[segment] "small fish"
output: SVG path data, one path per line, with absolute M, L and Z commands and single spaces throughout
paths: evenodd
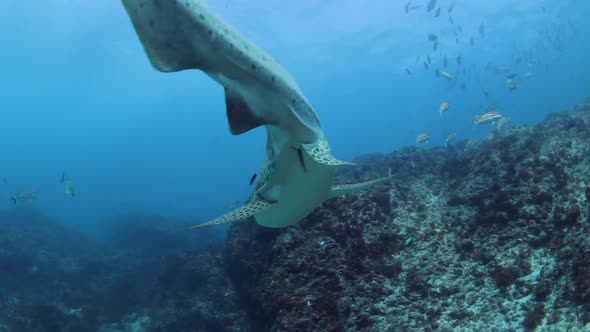
M 449 107 L 449 103 L 446 101 L 443 101 L 439 107 L 439 112 L 442 120 L 443 114 L 444 112 L 448 111 Z
M 457 56 L 456 60 L 459 65 L 462 63 L 462 58 L 459 54 L 459 56 Z
M 448 81 L 450 81 L 454 79 L 454 77 L 448 73 L 444 71 L 438 70 L 439 75 L 440 75 L 446 79 Z
M 438 44 L 439 45 L 438 41 L 434 41 L 436 42 L 433 42 L 433 49 L 434 53 L 438 48 Z
M 428 64 L 425 60 L 423 63 L 426 70 L 428 70 Z
M 491 103 L 486 106 L 486 112 L 489 112 L 495 110 L 497 107 L 497 103 L 493 102 L 495 103 Z
M 436 10 L 436 11 L 434 15 L 435 18 L 438 18 L 440 15 L 441 10 L 440 7 Z
M 468 152 L 467 151 L 472 149 L 473 148 L 478 144 L 479 140 L 478 138 L 473 138 L 469 140 L 468 140 L 465 145 L 464 148 L 464 152 Z
M 447 148 L 450 144 L 456 137 L 456 133 L 452 133 L 448 134 L 444 142 L 444 147 Z
M 510 67 L 505 65 L 501 65 L 494 67 L 494 70 L 498 73 L 506 73 L 510 71 Z
M 481 24 L 480 24 L 479 28 L 479 32 L 482 39 L 485 38 L 485 28 L 483 23 Z
M 485 88 L 483 89 L 482 90 L 483 95 L 487 97 L 489 96 L 489 92 L 488 89 Z
M 39 193 L 39 192 L 35 190 L 31 190 L 29 191 L 25 191 L 11 195 L 10 198 L 13 202 L 14 204 L 28 202 L 36 199 Z
M 502 116 L 501 114 L 494 112 L 487 112 L 483 114 L 476 116 L 473 122 L 474 127 L 481 124 L 486 124 L 491 123 L 493 126 L 497 119 L 501 118 Z
M 512 79 L 516 77 L 517 76 L 519 75 L 516 73 L 512 73 L 508 75 L 507 78 Z
M 447 57 L 445 54 L 443 62 L 443 67 L 446 68 L 447 68 L 448 63 L 447 61 Z
M 76 195 L 73 183 L 70 179 L 66 177 L 65 173 L 62 173 L 61 183 L 64 184 L 65 189 L 65 193 L 72 198 L 75 198 Z
M 535 75 L 531 72 L 529 72 L 525 73 L 522 77 L 527 78 L 534 76 Z
M 455 5 L 455 3 L 452 3 L 449 7 L 447 11 L 449 14 L 453 12 Z
M 417 136 L 416 141 L 417 144 L 423 143 L 427 143 L 430 138 L 430 134 L 428 133 L 421 133 L 421 134 Z
M 428 64 L 431 64 L 431 59 L 429 55 L 427 55 L 427 60 Z
M 510 121 L 510 117 L 504 116 L 498 120 L 497 127 L 498 131 L 499 130 L 503 127 Z
M 406 15 L 408 12 L 409 14 L 409 10 L 411 3 L 412 2 L 407 2 L 409 3 L 406 3 L 404 7 Z
M 462 27 L 459 25 L 457 28 L 460 33 L 464 32 L 463 31 Z
M 426 8 L 428 13 L 429 12 L 431 11 L 435 8 L 437 1 L 438 0 L 429 0 L 429 1 Z
M 450 16 L 448 17 L 450 24 L 452 24 L 453 26 L 454 22 L 454 21 L 452 17 Z
M 431 34 L 428 35 L 428 37 L 429 41 L 433 42 L 438 40 L 438 39 L 437 35 L 431 33 Z
M 489 132 L 486 138 L 487 140 L 491 140 L 495 137 L 494 132 L 490 132 L 490 134 Z
M 462 90 L 463 89 L 466 89 L 467 87 L 467 86 L 463 81 L 460 86 Z
M 257 177 L 257 173 L 254 173 L 251 177 L 249 183 L 251 185 L 253 185 Z
M 471 37 L 469 43 L 470 41 L 470 45 L 473 46 L 474 46 L 475 43 L 473 37 Z
M 2 177 L 2 182 L 3 184 L 7 184 L 7 178 L 6 177 Z
M 511 92 L 517 89 L 517 85 L 515 81 L 514 80 L 509 78 L 510 79 L 507 79 L 506 83 L 508 87 Z
M 412 73 L 408 67 L 405 67 L 405 72 L 409 75 L 413 74 Z

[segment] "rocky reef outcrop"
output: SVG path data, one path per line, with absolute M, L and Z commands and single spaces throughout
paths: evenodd
M 356 182 L 376 177 L 392 169 L 394 180 L 375 189 L 327 201 L 298 225 L 280 230 L 263 229 L 251 222 L 237 224 L 231 229 L 225 248 L 227 270 L 258 331 L 438 331 L 465 330 L 530 331 L 537 329 L 579 331 L 590 328 L 590 102 L 566 112 L 552 114 L 536 127 L 515 126 L 503 129 L 476 148 L 465 150 L 465 141 L 444 149 L 406 148 L 386 155 L 374 154 L 358 158 L 356 168 L 343 170 L 338 176 L 339 182 Z
M 516 126 L 505 128 L 475 148 L 465 149 L 466 142 L 428 150 L 412 147 L 387 154 L 372 154 L 356 158 L 357 168 L 344 168 L 336 175 L 339 183 L 354 183 L 378 177 L 392 170 L 394 180 L 375 188 L 327 201 L 298 225 L 282 229 L 263 228 L 251 221 L 235 223 L 223 243 L 202 244 L 218 231 L 187 232 L 188 223 L 150 216 L 128 216 L 103 225 L 102 237 L 92 238 L 57 223 L 38 211 L 21 208 L 0 211 L 0 332 L 23 331 L 196 331 L 235 332 L 290 331 L 590 331 L 590 101 L 566 112 L 556 113 L 534 127 Z

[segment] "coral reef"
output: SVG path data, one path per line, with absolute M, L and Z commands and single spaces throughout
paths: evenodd
M 195 234 L 187 231 L 189 225 L 152 216 L 128 216 L 117 220 L 106 226 L 105 239 L 92 238 L 69 229 L 34 210 L 18 209 L 0 212 L 0 308 L 0 331 L 102 331 L 232 331 L 251 330 L 245 312 L 239 308 L 238 298 L 224 272 L 220 248 L 201 246 Z
M 590 328 L 590 219 L 590 102 L 567 112 L 553 114 L 534 128 L 519 126 L 504 129 L 475 149 L 463 150 L 464 141 L 445 149 L 406 148 L 386 155 L 374 154 L 358 158 L 356 168 L 344 170 L 337 175 L 340 182 L 362 181 L 392 170 L 395 180 L 373 190 L 338 198 L 327 202 L 296 226 L 280 230 L 263 229 L 250 222 L 234 225 L 228 237 L 225 252 L 229 274 L 254 320 L 259 322 L 258 331 L 392 331 L 467 330 L 530 331 L 540 328 L 547 330 L 581 330 Z
M 298 225 L 282 229 L 266 229 L 250 221 L 233 224 L 224 242 L 206 242 L 217 231 L 187 232 L 189 221 L 181 222 L 155 216 L 127 216 L 105 224 L 103 234 L 95 239 L 69 229 L 33 210 L 19 208 L 0 212 L 0 332 L 9 331 L 332 331 L 575 331 L 590 330 L 590 131 L 590 101 L 567 112 L 553 114 L 533 128 L 521 126 L 505 128 L 480 146 L 464 151 L 465 141 L 443 148 L 426 150 L 413 147 L 387 154 L 374 154 L 357 157 L 357 168 L 343 168 L 336 176 L 339 183 L 352 183 L 376 178 L 391 169 L 395 179 L 376 188 L 327 201 Z

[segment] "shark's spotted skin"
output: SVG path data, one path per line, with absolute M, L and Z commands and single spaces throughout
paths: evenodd
M 226 223 L 245 219 L 258 213 L 262 211 L 271 206 L 271 204 L 261 200 L 255 199 L 243 206 L 224 215 L 210 221 L 197 225 L 190 227 L 193 229 L 203 228 Z
M 253 215 L 259 224 L 268 227 L 285 227 L 297 223 L 325 200 L 335 196 L 366 188 L 386 179 L 351 185 L 332 187 L 333 174 L 337 166 L 353 164 L 337 160 L 332 156 L 329 145 L 320 127 L 319 119 L 310 104 L 293 78 L 281 65 L 218 17 L 200 0 L 122 0 L 135 29 L 153 66 L 164 73 L 190 69 L 202 70 L 224 88 L 227 115 L 230 133 L 238 135 L 263 125 L 267 130 L 266 158 L 260 171 L 253 198 L 244 206 L 223 216 L 194 227 L 200 228 L 243 219 Z
M 310 156 L 316 161 L 322 164 L 329 166 L 354 165 L 354 163 L 347 162 L 338 160 L 333 157 L 331 153 L 331 150 L 325 138 L 321 138 L 316 144 L 303 145 L 306 149 Z

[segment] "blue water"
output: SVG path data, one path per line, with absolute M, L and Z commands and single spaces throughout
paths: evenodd
M 90 229 L 109 219 L 129 213 L 155 214 L 200 222 L 216 216 L 247 197 L 251 190 L 248 181 L 264 159 L 265 133 L 261 128 L 237 137 L 228 133 L 222 88 L 198 70 L 163 75 L 152 68 L 121 4 L 117 1 L 50 0 L 39 3 L 7 0 L 0 2 L 2 73 L 0 77 L 1 114 L 0 131 L 2 146 L 0 173 L 8 182 L 0 185 L 0 208 L 14 208 L 8 194 L 32 188 L 41 191 L 38 200 L 30 204 L 62 222 Z M 471 122 L 491 101 L 499 104 L 497 111 L 512 118 L 510 125 L 536 123 L 549 113 L 571 107 L 590 95 L 590 2 L 583 0 L 551 1 L 456 1 L 451 26 L 446 9 L 453 1 L 438 1 L 443 9 L 439 19 L 421 9 L 405 14 L 403 1 L 269 1 L 210 1 L 210 6 L 251 40 L 272 55 L 292 73 L 320 117 L 323 128 L 337 157 L 348 160 L 366 152 L 390 152 L 403 146 L 414 145 L 417 134 L 428 132 L 433 136 L 425 148 L 440 146 L 449 132 L 458 132 L 458 139 L 485 138 L 490 128 L 472 128 Z M 488 66 L 508 65 L 511 73 L 534 73 L 530 78 L 517 78 L 518 89 L 510 93 L 505 84 L 507 74 L 484 69 Z M 74 200 L 67 197 L 59 181 L 63 171 L 73 180 L 78 193 Z M 451 82 L 435 77 L 434 70 L 442 67 L 442 56 L 448 55 L 448 71 L 457 78 Z M 430 32 L 438 35 L 440 45 L 435 53 L 427 37 Z M 451 107 L 441 120 L 438 108 L 442 101 L 450 101 Z M 423 68 L 422 62 L 428 53 L 433 60 L 428 71 Z M 482 39 L 477 29 L 483 23 L 486 37 Z M 459 68 L 469 68 L 470 75 L 460 74 Z M 464 62 L 459 66 L 454 59 L 460 54 Z M 534 58 L 538 63 L 529 67 L 526 60 Z M 488 98 L 481 93 L 484 87 L 491 92 Z M 455 41 L 458 24 L 463 30 Z M 519 65 L 513 62 L 518 56 L 523 59 Z

